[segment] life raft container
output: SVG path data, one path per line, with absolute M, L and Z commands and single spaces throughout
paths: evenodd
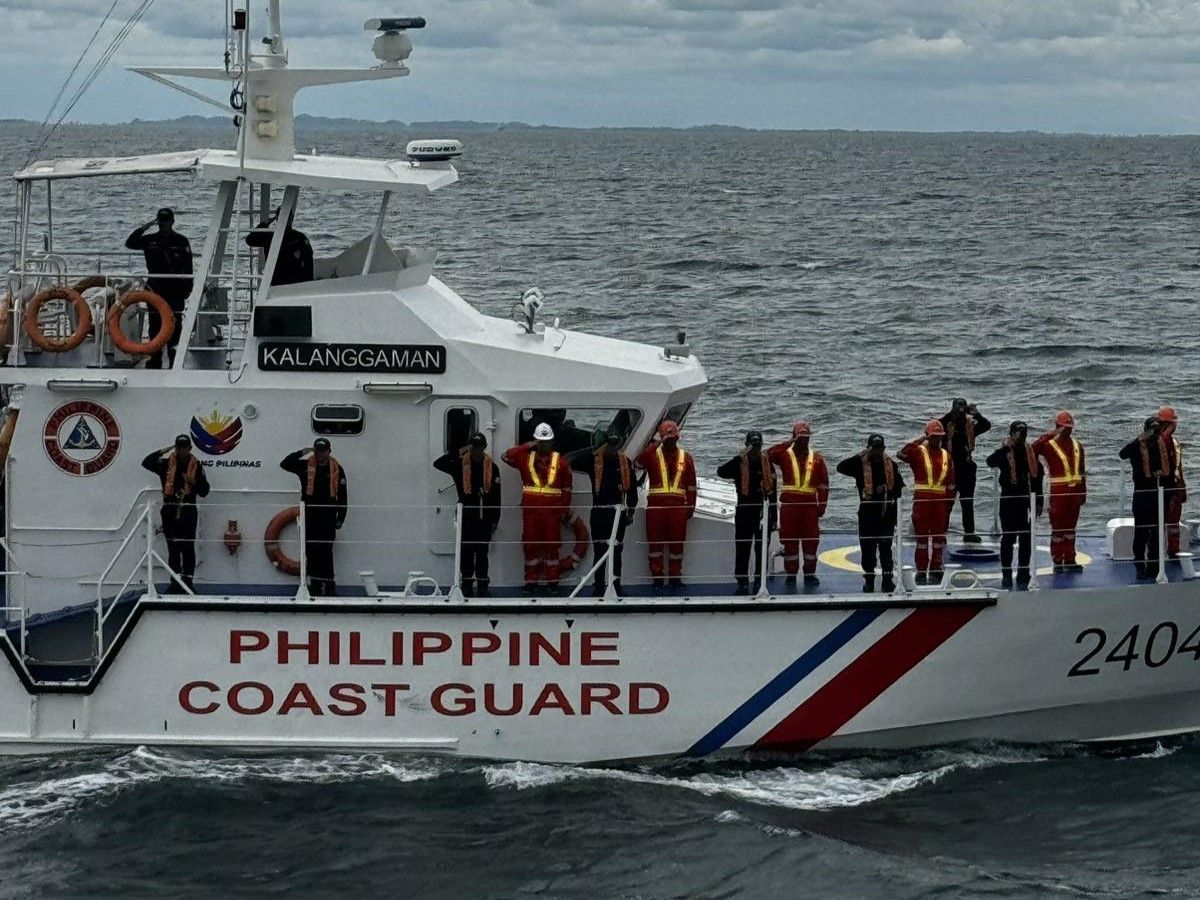
M 23 328 L 32 343 L 43 350 L 51 352 L 64 352 L 72 350 L 81 345 L 92 329 L 92 313 L 89 305 L 80 293 L 70 288 L 58 287 L 44 290 L 33 297 L 25 308 L 23 316 Z M 76 314 L 76 325 L 74 331 L 65 338 L 50 337 L 42 331 L 38 318 L 42 305 L 53 300 L 63 300 L 68 302 L 74 307 Z
M 133 291 L 119 297 L 109 308 L 106 317 L 106 327 L 113 344 L 116 348 L 129 355 L 149 355 L 157 353 L 169 342 L 175 327 L 175 313 L 159 294 L 148 291 Z M 156 311 L 160 318 L 160 325 L 157 333 L 146 341 L 134 341 L 124 334 L 121 328 L 121 315 L 129 307 L 138 303 L 145 303 Z
M 269 561 L 280 571 L 287 575 L 296 576 L 300 574 L 300 562 L 288 556 L 281 550 L 279 539 L 284 529 L 299 518 L 300 512 L 300 506 L 292 506 L 282 510 L 271 519 L 264 533 L 264 548 Z
M 581 517 L 573 512 L 568 515 L 563 517 L 563 525 L 572 531 L 575 541 L 574 546 L 570 554 L 560 559 L 559 564 L 560 575 L 572 572 L 589 551 L 590 537 L 587 525 Z

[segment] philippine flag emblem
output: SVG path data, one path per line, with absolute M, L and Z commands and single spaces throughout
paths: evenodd
M 211 414 L 194 416 L 191 421 L 190 432 L 196 447 L 205 454 L 214 456 L 227 454 L 236 448 L 240 441 L 243 433 L 243 426 L 240 417 L 231 414 L 225 415 L 214 409 Z

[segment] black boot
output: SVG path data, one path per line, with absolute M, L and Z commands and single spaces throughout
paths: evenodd
M 749 595 L 749 583 L 748 579 L 740 578 L 737 581 L 737 586 L 735 590 L 735 595 Z
M 785 587 L 790 591 L 794 591 L 797 585 L 797 576 L 794 574 L 788 574 L 785 579 Z
M 808 587 L 812 587 L 819 586 L 820 580 L 818 576 L 814 574 L 804 574 L 804 584 Z
M 882 592 L 887 593 L 894 593 L 896 589 L 896 584 L 891 574 L 886 574 L 882 577 L 881 588 Z
M 476 583 L 475 597 L 485 598 L 490 596 L 490 581 L 487 579 L 478 579 Z
M 1004 568 L 1002 571 L 1001 588 L 1007 590 L 1013 590 L 1013 577 L 1011 568 Z
M 1016 586 L 1018 590 L 1027 590 L 1029 586 L 1031 578 L 1030 568 L 1020 566 L 1017 570 L 1016 581 Z
M 864 593 L 873 593 L 875 589 L 875 582 L 876 576 L 872 573 L 864 574 L 864 584 L 862 589 Z
M 928 577 L 926 571 L 918 571 L 915 576 L 914 580 L 916 585 L 926 585 L 928 582 Z

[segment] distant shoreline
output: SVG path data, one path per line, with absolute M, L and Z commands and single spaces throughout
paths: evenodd
M 331 131 L 360 132 L 364 130 L 384 128 L 402 131 L 420 131 L 443 130 L 449 134 L 517 132 L 637 132 L 775 134 L 781 133 L 806 134 L 961 136 L 1062 137 L 1080 137 L 1126 139 L 1149 138 L 1191 138 L 1197 135 L 1182 133 L 1139 133 L 1053 132 L 1033 130 L 998 130 L 922 131 L 895 129 L 791 128 L 755 128 L 718 124 L 683 126 L 578 126 L 536 125 L 523 122 L 485 122 L 470 120 L 414 121 L 356 119 L 298 114 L 296 118 L 296 128 L 307 131 Z M 135 119 L 124 122 L 65 122 L 63 127 L 91 128 L 202 129 L 231 127 L 232 112 L 229 117 L 189 115 L 168 119 Z M 16 118 L 0 118 L 0 126 L 40 126 L 38 121 Z

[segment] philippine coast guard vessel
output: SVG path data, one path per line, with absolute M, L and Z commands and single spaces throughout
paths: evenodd
M 641 514 L 626 533 L 625 596 L 585 597 L 577 588 L 594 564 L 584 543 L 569 597 L 522 597 L 518 482 L 505 477 L 489 599 L 464 597 L 456 582 L 456 502 L 449 480 L 429 463 L 479 430 L 496 450 L 528 439 L 536 422 L 554 420 L 562 451 L 590 447 L 593 435 L 618 426 L 629 450 L 642 449 L 664 418 L 682 422 L 707 381 L 683 340 L 665 347 L 601 338 L 537 322 L 539 296 L 529 293 L 519 322 L 482 315 L 434 276 L 434 252 L 396 246 L 387 239 L 392 203 L 454 185 L 456 141 L 415 142 L 404 159 L 364 159 L 296 153 L 292 99 L 301 88 L 404 76 L 416 19 L 375 19 L 377 68 L 329 70 L 290 68 L 274 1 L 262 50 L 251 53 L 244 10 L 235 10 L 231 59 L 224 67 L 138 70 L 170 85 L 181 77 L 230 81 L 240 125 L 235 149 L 37 161 L 18 172 L 18 244 L 10 273 L 4 432 L 4 631 L 0 633 L 0 751 L 20 754 L 115 743 L 295 749 L 369 748 L 553 761 L 596 761 L 761 749 L 885 748 L 977 739 L 1024 741 L 1121 740 L 1200 729 L 1200 592 L 1185 558 L 1154 584 L 1135 586 L 1133 567 L 1122 560 L 1123 523 L 1105 539 L 1084 539 L 1083 574 L 1040 574 L 1027 592 L 998 592 L 995 572 L 962 568 L 927 586 L 906 577 L 892 594 L 861 594 L 852 535 L 825 535 L 820 588 L 791 588 L 780 574 L 761 578 L 752 597 L 731 596 L 732 526 L 728 499 L 710 489 L 688 530 L 687 591 L 664 597 L 649 591 Z M 182 176 L 210 185 L 215 199 L 184 310 L 178 351 L 166 370 L 145 369 L 139 308 L 127 302 L 144 277 L 121 251 L 68 246 L 53 233 L 51 188 L 72 179 L 158 179 Z M 305 568 L 303 546 L 264 543 L 269 523 L 296 500 L 297 481 L 277 461 L 325 434 L 350 477 L 350 508 L 336 544 L 339 591 L 316 599 L 277 563 L 286 552 Z M 157 524 L 161 493 L 138 460 L 178 432 L 191 431 L 213 489 L 200 508 L 199 579 L 184 589 L 168 570 Z M 365 191 L 379 199 L 374 229 L 332 257 L 316 259 L 312 281 L 272 285 L 287 223 L 311 193 Z M 245 233 L 277 202 L 281 209 L 263 258 L 245 249 Z M 575 507 L 587 506 L 587 482 L 580 475 Z M 67 288 L 86 278 L 92 287 L 79 298 Z

